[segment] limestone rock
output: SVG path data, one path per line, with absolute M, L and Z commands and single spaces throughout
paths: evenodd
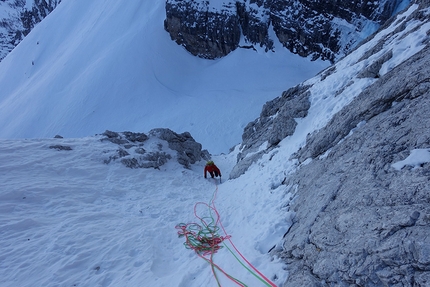
M 106 151 L 107 158 L 103 161 L 107 164 L 112 162 L 118 160 L 127 167 L 132 168 L 159 168 L 165 164 L 171 159 L 174 158 L 182 165 L 188 169 L 191 165 L 202 159 L 202 156 L 207 156 L 208 152 L 202 150 L 201 144 L 196 142 L 188 132 L 178 134 L 168 129 L 159 128 L 151 130 L 148 134 L 131 132 L 121 132 L 105 131 L 102 135 L 102 141 L 108 141 L 115 144 L 119 147 L 113 151 Z
M 184 47 L 192 54 L 203 58 L 212 59 L 223 57 L 238 47 L 240 36 L 240 31 L 239 20 L 232 8 L 236 5 L 232 2 L 224 5 L 222 11 L 214 11 L 210 9 L 209 2 L 203 1 L 166 1 L 166 19 L 164 23 L 165 30 L 169 32 L 172 39 Z
M 270 150 L 286 137 L 293 134 L 297 125 L 295 118 L 301 118 L 305 117 L 310 106 L 309 97 L 309 86 L 304 86 L 300 85 L 283 92 L 282 96 L 266 103 L 263 107 L 260 117 L 246 126 L 242 135 L 241 152 L 238 154 L 237 163 L 230 174 L 230 178 L 236 178 L 243 174 L 248 169 L 250 165 L 258 160 L 264 154 Z
M 289 50 L 304 57 L 310 56 L 314 59 L 319 58 L 332 61 L 344 55 L 391 17 L 403 2 L 402 0 L 358 1 L 353 2 L 344 0 L 338 1 L 284 0 L 226 0 L 216 7 L 211 1 L 197 0 L 166 0 L 166 18 L 164 24 L 165 29 L 174 41 L 183 46 L 192 54 L 204 58 L 213 59 L 222 57 L 239 47 L 248 48 L 263 47 L 266 51 L 273 50 L 274 46 L 273 41 L 269 36 L 271 28 L 276 35 L 277 39 Z M 242 34 L 247 45 L 239 45 Z
M 283 286 L 298 286 L 306 282 L 307 286 L 428 286 L 430 282 L 430 195 L 428 186 L 430 182 L 430 163 L 413 166 L 405 166 L 401 169 L 394 168 L 393 164 L 403 160 L 415 149 L 430 149 L 430 137 L 426 131 L 430 130 L 430 120 L 426 115 L 430 114 L 430 48 L 428 43 L 424 49 L 383 76 L 334 116 L 327 126 L 308 137 L 306 146 L 296 155 L 301 163 L 310 158 L 312 162 L 301 166 L 297 171 L 286 179 L 285 184 L 290 189 L 294 188 L 300 197 L 290 207 L 295 213 L 294 222 L 288 233 L 284 236 L 282 248 L 271 252 L 285 260 L 289 276 Z M 359 121 L 363 123 L 351 133 Z
M 388 22 L 393 28 L 380 33 L 369 39 L 368 45 L 359 47 L 356 55 L 346 59 L 347 66 L 340 61 L 314 78 L 289 90 L 264 106 L 259 118 L 245 128 L 237 164 L 230 177 L 240 176 L 249 166 L 266 154 L 273 156 L 284 151 L 282 143 L 277 148 L 277 141 L 290 134 L 294 137 L 296 128 L 291 120 L 311 114 L 316 104 L 324 104 L 322 89 L 330 99 L 353 96 L 316 130 L 307 134 L 306 141 L 287 161 L 297 165 L 284 173 L 285 177 L 275 188 L 283 188 L 292 198 L 287 207 L 293 215 L 293 222 L 281 241 L 267 252 L 285 262 L 288 277 L 282 286 L 430 286 L 430 165 L 428 159 L 412 163 L 407 160 L 411 154 L 418 151 L 430 154 L 430 76 L 429 0 L 418 0 L 404 17 L 395 17 Z M 417 41 L 413 56 L 404 57 L 396 49 L 403 47 L 392 44 L 394 39 L 406 39 L 410 36 Z M 347 89 L 356 81 L 367 84 L 365 89 Z M 334 74 L 344 73 L 346 66 L 352 67 L 341 81 Z M 341 85 L 318 84 L 327 80 Z M 419 31 L 419 37 L 411 36 L 414 31 Z M 302 140 L 306 137 L 301 135 L 294 139 Z M 266 161 L 257 162 L 262 168 Z M 393 57 L 399 60 L 393 65 Z M 388 64 L 392 65 L 390 69 L 384 69 Z
M 196 142 L 188 131 L 181 134 L 177 134 L 169 129 L 154 129 L 149 132 L 150 135 L 156 136 L 161 139 L 167 141 L 170 149 L 175 150 L 177 153 L 178 162 L 186 167 L 188 167 L 196 162 L 201 160 L 202 156 L 202 145 Z

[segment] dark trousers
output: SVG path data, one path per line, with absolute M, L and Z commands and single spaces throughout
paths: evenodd
M 212 178 L 214 178 L 214 175 L 216 177 L 220 176 L 219 175 L 217 171 L 211 171 L 213 172 L 209 172 Z

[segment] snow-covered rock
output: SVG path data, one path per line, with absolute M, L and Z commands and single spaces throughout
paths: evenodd
M 392 19 L 376 34 L 350 54 L 314 78 L 288 91 L 289 97 L 282 96 L 266 104 L 259 118 L 245 129 L 239 162 L 230 176 L 235 177 L 256 165 L 263 169 L 268 160 L 277 160 L 280 155 L 289 156 L 284 159 L 285 176 L 280 183 L 284 185 L 286 194 L 293 194 L 294 199 L 288 201 L 289 212 L 294 212 L 293 223 L 281 242 L 273 247 L 271 254 L 285 261 L 289 274 L 284 286 L 428 286 L 430 281 L 430 198 L 429 191 L 430 159 L 429 155 L 430 103 L 430 1 L 415 1 L 404 13 Z M 281 114 L 292 115 L 293 106 L 286 110 L 292 96 L 311 105 L 299 115 L 292 116 L 297 127 L 275 146 L 268 140 L 289 121 L 277 121 Z M 288 155 L 285 150 L 294 150 L 297 145 L 297 152 Z
M 333 99 L 333 107 L 328 107 L 330 113 L 334 115 L 344 105 L 348 104 L 368 87 L 372 85 L 381 85 L 386 84 L 381 77 L 426 45 L 426 31 L 429 22 L 426 16 L 426 9 L 416 9 L 411 16 L 406 12 L 403 16 L 395 17 L 376 34 L 365 43 L 339 62 L 323 71 L 313 79 L 304 82 L 284 92 L 283 95 L 266 103 L 263 108 L 260 117 L 247 125 L 242 136 L 241 151 L 238 156 L 238 162 L 230 176 L 236 178 L 245 172 L 248 167 L 260 157 L 271 150 L 284 138 L 293 134 L 300 119 L 305 117 L 313 104 L 321 104 L 325 105 L 324 100 Z M 356 113 L 347 112 L 349 118 L 334 125 L 327 125 L 329 117 L 314 124 L 318 128 L 331 129 L 335 128 L 339 129 L 314 138 L 308 137 L 306 146 L 301 149 L 299 157 L 301 162 L 309 158 L 313 158 L 323 153 L 342 139 L 359 123 L 390 107 L 396 100 L 392 93 L 394 91 L 400 91 L 399 87 L 393 88 L 393 85 L 385 85 L 386 92 L 373 95 L 361 100 L 360 105 L 351 105 L 350 108 Z M 248 158 L 253 153 L 254 159 L 246 163 L 243 159 Z M 405 84 L 402 80 L 394 83 L 402 88 Z M 352 118 L 356 114 L 368 116 Z M 420 4 L 425 8 L 427 4 Z M 260 156 L 255 158 L 256 152 Z M 407 83 L 412 84 L 413 80 Z M 403 79 L 403 75 L 398 77 Z
M 420 52 L 388 73 L 358 96 L 353 102 L 336 115 L 325 128 L 310 136 L 305 147 L 297 154 L 301 162 L 312 157 L 311 163 L 302 166 L 284 182 L 288 187 L 297 189 L 298 200 L 291 207 L 296 213 L 293 226 L 285 236 L 282 248 L 277 254 L 288 262 L 290 275 L 285 286 L 296 286 L 301 282 L 314 282 L 315 286 L 324 282 L 322 286 L 355 284 L 359 286 L 427 286 L 430 281 L 430 240 L 430 204 L 429 187 L 430 164 L 428 160 L 416 166 L 406 164 L 399 170 L 392 165 L 407 158 L 412 150 L 430 148 L 430 137 L 427 132 L 430 128 L 429 114 L 430 110 L 430 56 L 428 46 Z
M 207 151 L 202 151 L 202 145 L 194 140 L 190 133 L 186 132 L 178 134 L 166 128 L 158 128 L 150 131 L 147 135 L 143 133 L 127 132 L 119 132 L 105 131 L 103 134 L 102 141 L 110 141 L 118 146 L 114 149 L 105 151 L 106 156 L 104 162 L 108 164 L 113 161 L 120 160 L 121 163 L 130 168 L 159 168 L 173 158 L 184 167 L 188 168 L 193 164 L 208 156 Z
M 210 264 L 185 248 L 174 227 L 181 222 L 195 222 L 196 203 L 215 200 L 229 236 L 244 252 L 251 262 L 279 286 L 428 286 L 430 279 L 430 201 L 428 189 L 430 172 L 429 100 L 430 0 L 419 0 L 386 24 L 365 43 L 331 67 L 266 104 L 259 118 L 246 126 L 242 143 L 229 154 L 218 155 L 214 159 L 224 174 L 233 169 L 230 178 L 218 186 L 212 179 L 203 179 L 204 160 L 209 156 L 187 131 L 179 134 L 167 129 L 157 129 L 144 133 L 106 131 L 103 135 L 80 139 L 61 139 L 1 140 L 0 191 L 0 225 L 0 286 L 137 286 L 143 282 L 151 286 L 220 286 Z M 216 254 L 216 262 L 252 287 L 262 283 L 236 261 L 226 247 Z M 232 168 L 237 153 L 239 162 Z
M 14 0 L 2 0 L 0 3 L 0 61 L 30 32 L 36 24 L 43 20 L 62 0 L 51 0 L 47 1 L 43 0 L 22 0 L 18 1 Z
M 191 53 L 200 57 L 212 59 L 222 57 L 239 47 L 255 49 L 261 47 L 267 51 L 274 49 L 274 41 L 278 41 L 290 51 L 305 57 L 311 56 L 315 59 L 320 58 L 333 61 L 343 56 L 374 31 L 394 14 L 407 5 L 410 0 L 350 1 L 321 1 L 299 0 L 227 0 L 214 3 L 210 1 L 187 1 L 167 0 L 165 27 L 174 41 L 183 46 Z

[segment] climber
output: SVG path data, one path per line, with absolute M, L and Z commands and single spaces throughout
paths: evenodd
M 207 178 L 207 172 L 209 172 L 212 178 L 217 177 L 221 177 L 221 173 L 219 169 L 214 163 L 213 161 L 208 161 L 204 169 L 204 177 Z

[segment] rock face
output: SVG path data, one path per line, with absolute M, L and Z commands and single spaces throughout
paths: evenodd
M 270 152 L 282 139 L 293 134 L 297 124 L 297 119 L 305 117 L 310 106 L 309 99 L 312 86 L 305 82 L 284 92 L 280 97 L 266 103 L 263 107 L 260 117 L 246 126 L 244 131 L 236 165 L 230 173 L 230 178 L 236 178 L 243 174 L 248 168 L 253 163 L 260 159 L 262 155 Z M 386 40 L 397 37 L 396 34 L 400 30 L 396 30 L 375 43 L 373 48 L 368 50 L 359 62 L 368 61 L 368 65 L 360 65 L 361 70 L 354 72 L 357 74 L 351 76 L 351 80 L 344 86 L 332 91 L 327 91 L 327 93 L 331 93 L 336 95 L 340 94 L 357 80 L 363 78 L 369 78 L 380 79 L 379 71 L 386 62 L 392 58 L 392 52 L 389 48 L 387 51 L 383 50 L 383 46 L 392 40 Z M 344 132 L 334 131 L 325 135 L 325 138 L 318 138 L 319 141 L 313 144 L 314 138 L 309 138 L 300 158 L 301 162 L 308 158 L 312 158 L 321 151 L 320 145 L 326 144 L 333 145 L 345 137 L 360 121 L 355 120 L 347 120 L 349 121 L 336 123 L 340 126 L 346 126 Z M 360 111 L 364 113 L 372 114 L 373 109 L 377 113 L 388 104 L 381 101 L 377 101 L 371 97 L 374 100 L 372 109 Z M 319 81 L 324 81 L 324 79 L 337 71 L 335 65 L 320 73 L 319 77 Z M 368 58 L 373 55 L 383 53 L 377 60 L 369 61 Z M 427 17 L 422 13 L 418 15 L 418 12 L 413 15 L 419 19 Z M 404 29 L 406 24 L 399 25 Z M 426 4 L 420 4 L 425 7 Z
M 284 286 L 298 286 L 303 282 L 309 282 L 309 286 L 349 286 L 353 284 L 357 286 L 428 286 L 430 282 L 430 163 L 412 165 L 404 164 L 393 166 L 408 157 L 413 150 L 422 150 L 430 153 L 430 122 L 427 116 L 430 112 L 430 47 L 425 49 L 379 80 L 333 118 L 329 125 L 308 139 L 307 144 L 297 155 L 300 160 L 312 158 L 312 163 L 303 166 L 284 183 L 301 194 L 300 199 L 290 207 L 296 212 L 294 224 L 284 238 L 282 250 L 277 253 L 288 263 L 290 275 Z M 366 122 L 350 135 L 351 127 L 359 122 Z M 399 81 L 399 77 L 406 77 L 405 81 Z
M 245 172 L 251 164 L 260 159 L 262 155 L 268 152 L 280 142 L 284 138 L 293 134 L 297 125 L 295 118 L 301 118 L 305 117 L 310 106 L 309 97 L 309 86 L 303 86 L 299 85 L 284 92 L 282 96 L 266 103 L 263 107 L 260 117 L 246 126 L 242 138 L 241 151 L 238 155 L 237 162 L 230 174 L 231 179 L 237 178 Z M 265 148 L 261 149 L 262 145 Z
M 368 41 L 366 48 L 358 47 L 360 57 L 354 58 L 357 66 L 351 69 L 354 73 L 344 87 L 336 86 L 331 90 L 327 88 L 326 93 L 341 97 L 350 86 L 364 78 L 369 79 L 369 85 L 354 97 L 318 130 L 307 135 L 306 142 L 289 160 L 297 163 L 297 168 L 286 176 L 282 183 L 294 198 L 289 204 L 290 211 L 294 213 L 293 223 L 279 244 L 269 252 L 281 259 L 287 264 L 288 277 L 283 286 L 430 286 L 430 133 L 430 44 L 430 0 L 420 0 L 413 5 L 414 11 L 404 16 L 390 21 L 391 29 L 383 30 Z M 282 96 L 266 104 L 260 117 L 245 129 L 241 157 L 248 152 L 247 160 L 253 155 L 276 152 L 276 141 L 269 140 L 275 135 L 288 135 L 295 132 L 282 127 L 286 125 L 294 129 L 291 119 L 310 114 L 312 107 L 307 109 L 306 100 L 314 90 L 309 81 L 288 91 Z M 399 55 L 394 39 L 407 39 L 415 31 L 421 31 L 420 37 L 414 38 L 420 50 L 408 58 Z M 341 62 L 320 74 L 314 84 L 329 79 L 341 66 Z M 393 68 L 385 70 L 393 57 L 404 60 Z M 275 119 L 281 114 L 285 115 L 281 123 Z M 294 99 L 294 107 L 289 103 Z
M 52 12 L 61 1 L 62 0 L 34 0 L 34 2 L 31 10 L 23 9 L 20 14 L 20 18 L 22 22 L 23 26 L 22 34 L 25 36 L 33 29 L 35 25 L 43 20 L 48 14 Z M 19 2 L 18 0 L 14 3 Z
M 238 29 L 239 25 L 238 18 L 232 16 L 236 4 L 232 3 L 225 4 L 220 11 L 210 9 L 209 5 L 209 1 L 166 1 L 166 10 L 168 15 L 164 23 L 165 28 L 177 43 L 184 46 L 191 54 L 210 59 L 224 57 L 238 46 L 241 35 Z
M 0 0 L 0 9 L 5 12 L 2 17 L 0 15 L 0 61 L 33 29 L 35 25 L 44 19 L 62 0 L 33 0 L 31 11 L 27 9 L 29 0 Z
M 332 61 L 346 53 L 392 16 L 405 1 L 398 0 L 360 1 L 347 1 L 275 0 L 226 0 L 216 5 L 204 0 L 166 0 L 166 9 L 165 30 L 169 32 L 172 39 L 184 47 L 192 54 L 204 58 L 213 59 L 222 57 L 239 47 L 247 48 L 262 47 L 267 51 L 273 49 L 273 39 L 269 36 L 272 29 L 281 43 L 292 52 L 305 57 L 310 55 L 315 59 L 319 58 Z M 240 39 L 243 34 L 244 43 L 240 46 Z

